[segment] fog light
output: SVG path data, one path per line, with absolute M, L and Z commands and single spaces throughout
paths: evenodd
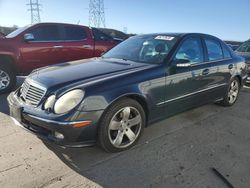
M 54 132 L 55 139 L 56 138 L 61 140 L 64 139 L 64 135 L 58 132 Z

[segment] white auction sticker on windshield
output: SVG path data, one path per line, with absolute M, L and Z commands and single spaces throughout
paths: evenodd
M 169 40 L 169 41 L 174 39 L 176 37 L 168 36 L 164 36 L 163 35 L 155 37 L 155 39 L 162 40 Z

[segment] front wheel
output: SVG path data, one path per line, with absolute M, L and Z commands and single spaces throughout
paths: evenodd
M 227 106 L 231 106 L 237 101 L 240 89 L 240 83 L 238 78 L 233 78 L 230 83 L 228 87 L 227 91 L 222 102 L 222 105 Z
M 10 91 L 15 87 L 16 83 L 16 76 L 13 70 L 7 66 L 3 65 L 0 65 L 0 94 L 9 92 Z
M 145 126 L 145 113 L 141 105 L 137 101 L 127 98 L 120 100 L 113 104 L 104 114 L 99 124 L 99 129 L 98 134 L 99 142 L 103 149 L 109 152 L 119 152 L 127 149 L 135 145 L 139 138 L 142 133 Z

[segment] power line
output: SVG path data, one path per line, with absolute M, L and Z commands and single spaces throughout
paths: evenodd
M 104 0 L 90 0 L 89 3 L 89 26 L 100 27 L 104 27 L 104 28 L 106 27 L 105 20 L 104 4 Z
M 31 13 L 31 24 L 36 23 L 42 22 L 41 21 L 40 14 L 40 10 L 41 4 L 39 4 L 38 0 L 29 0 L 29 4 L 26 5 L 29 6 L 28 12 L 29 10 Z

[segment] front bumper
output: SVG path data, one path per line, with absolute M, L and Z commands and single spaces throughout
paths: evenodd
M 83 112 L 77 111 L 73 113 L 67 115 L 71 117 L 64 116 L 58 117 L 52 115 L 48 115 L 40 114 L 35 109 L 32 114 L 31 111 L 25 104 L 23 104 L 13 92 L 8 97 L 8 102 L 10 111 L 10 115 L 15 119 L 15 122 L 23 128 L 36 135 L 43 140 L 46 141 L 52 142 L 59 145 L 67 147 L 80 147 L 87 146 L 95 144 L 96 140 L 97 130 L 97 124 L 103 112 L 103 110 L 87 112 Z M 73 125 L 80 122 L 83 123 L 87 121 L 91 121 L 91 124 L 83 127 L 75 128 L 74 129 Z M 62 134 L 63 137 L 57 138 L 58 133 Z

